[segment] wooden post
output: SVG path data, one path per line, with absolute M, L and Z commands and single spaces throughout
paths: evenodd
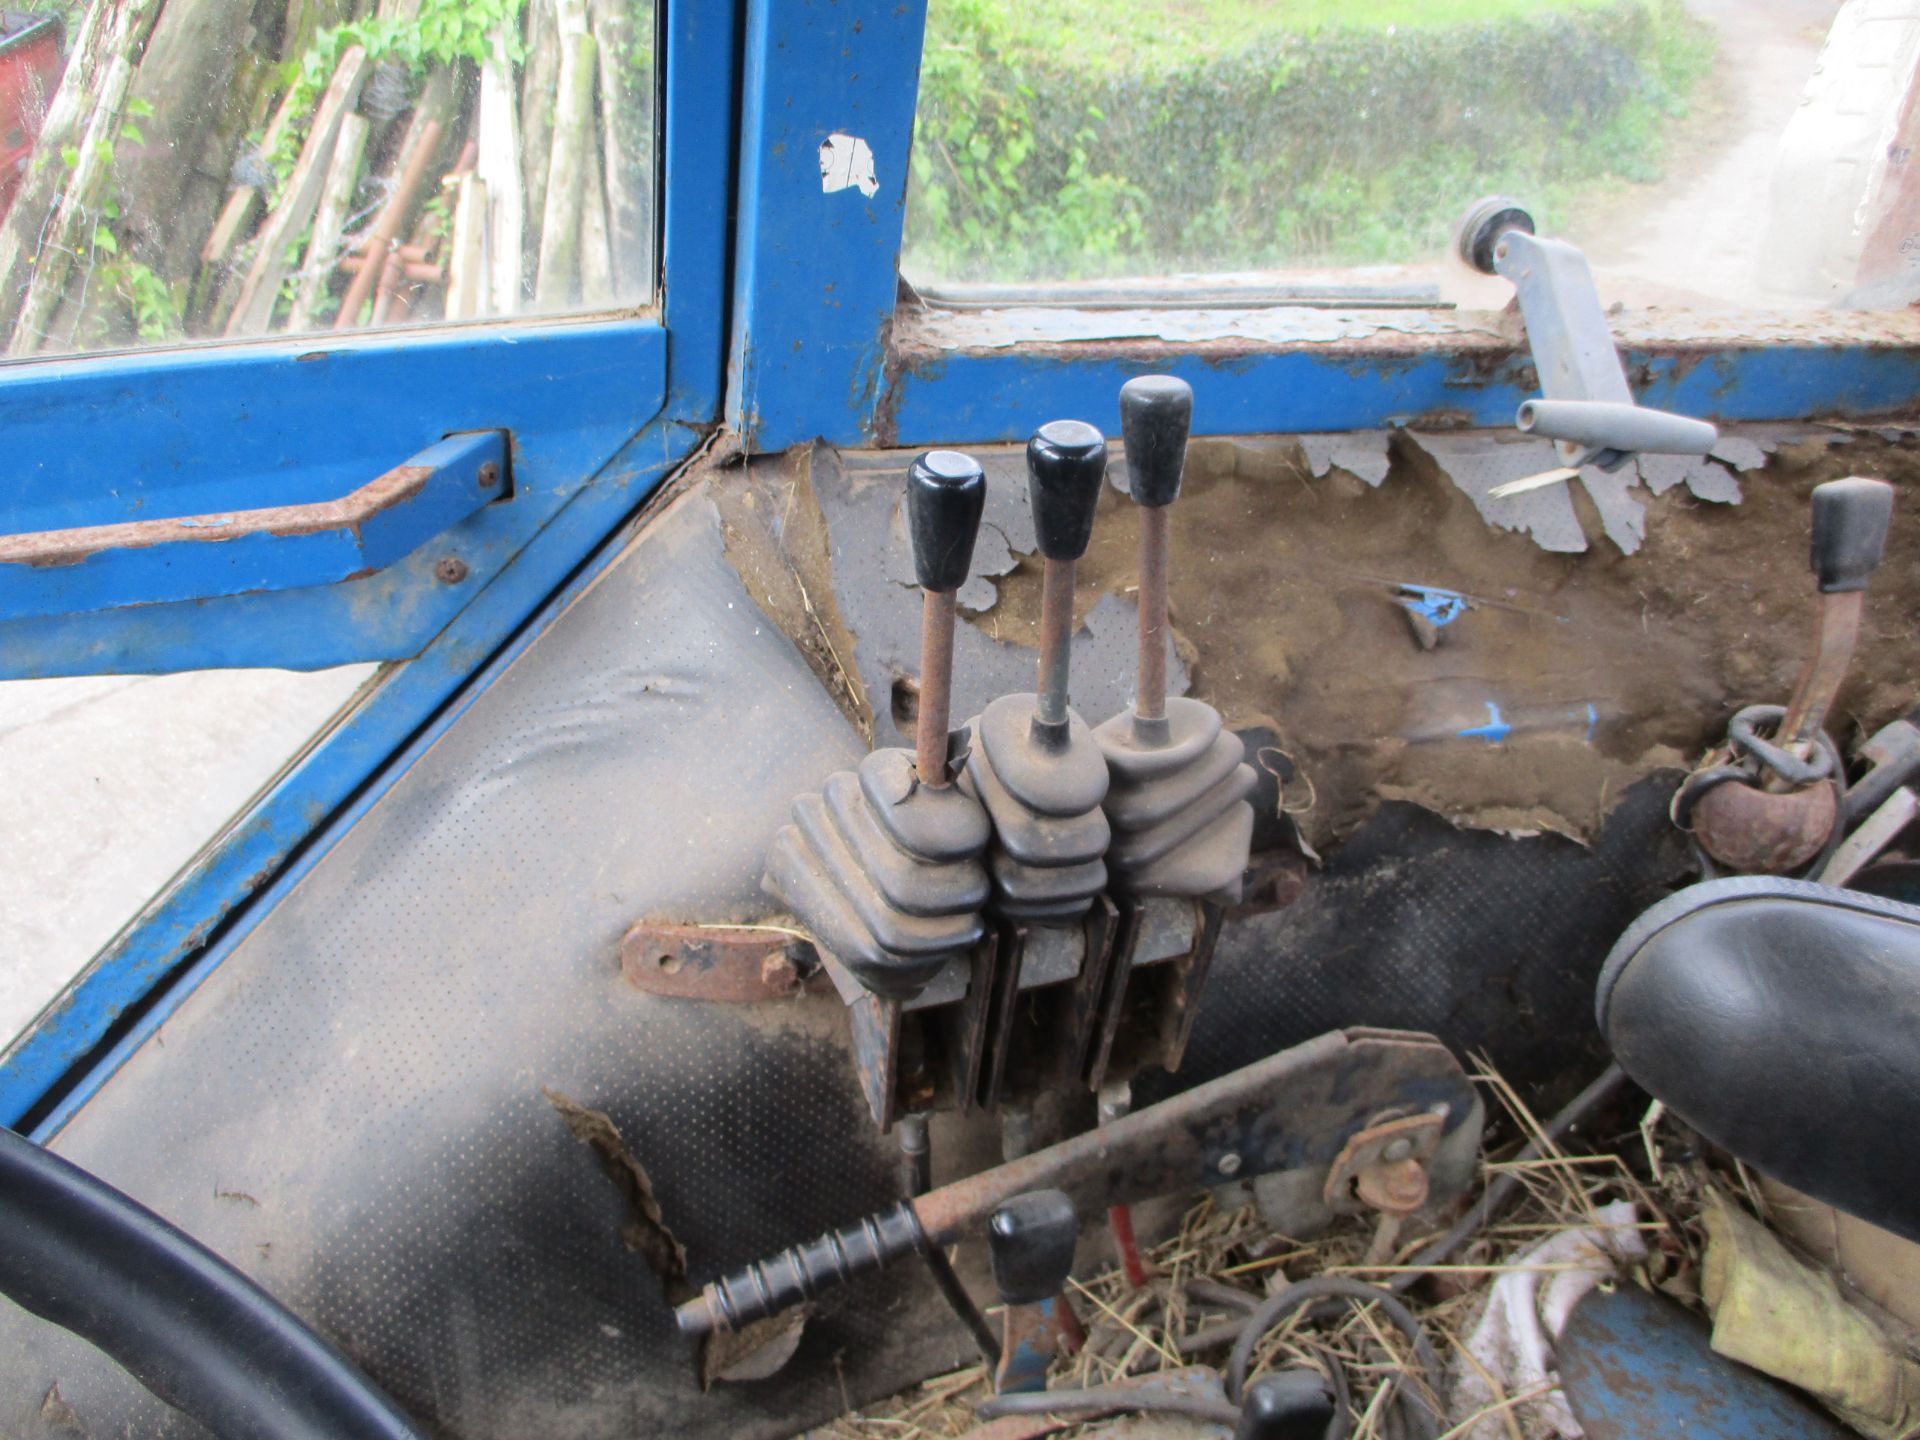
M 336 331 L 358 326 L 360 313 L 383 271 L 388 254 L 401 231 L 439 150 L 448 91 L 444 70 L 437 73 L 422 94 L 400 153 L 400 176 L 366 241 L 363 266 L 353 277 L 333 324 Z
M 593 144 L 595 43 L 587 27 L 585 0 L 558 0 L 561 57 L 535 295 L 536 307 L 547 312 L 565 308 L 574 302 L 580 277 L 581 217 L 587 153 Z
M 331 82 L 316 109 L 311 129 L 280 200 L 260 229 L 255 257 L 223 332 L 229 336 L 264 333 L 268 329 L 281 283 L 288 268 L 287 249 L 312 218 L 344 117 L 355 106 L 369 66 L 364 48 L 354 45 L 343 54 Z
M 589 0 L 593 32 L 597 41 L 602 119 L 602 172 L 606 201 L 612 272 L 612 296 L 623 304 L 650 299 L 654 280 L 653 252 L 654 240 L 653 119 L 651 85 L 633 65 L 629 53 L 635 42 L 629 0 Z
M 488 285 L 488 257 L 486 253 L 488 214 L 488 185 L 476 172 L 459 178 L 446 269 L 445 319 L 452 320 L 472 319 L 484 314 Z
M 478 146 L 476 169 L 486 200 L 486 274 L 473 315 L 512 315 L 522 308 L 524 273 L 525 217 L 519 107 L 503 29 L 491 35 L 489 58 L 481 68 L 476 123 Z
M 318 308 L 327 293 L 330 280 L 336 268 L 347 219 L 350 214 L 369 131 L 369 123 L 356 112 L 343 118 L 315 214 L 310 240 L 301 267 L 299 284 L 285 328 L 290 333 L 314 329 Z
M 544 214 L 554 123 L 555 95 L 560 59 L 560 44 L 554 0 L 526 0 L 525 58 L 522 71 L 520 112 L 525 212 L 537 232 Z M 526 256 L 522 283 L 531 286 L 537 256 Z
M 32 354 L 40 348 L 49 322 L 62 301 L 75 258 L 93 253 L 92 233 L 98 221 L 98 205 L 108 181 L 115 140 L 124 117 L 124 107 L 142 47 L 152 31 L 161 7 L 159 0 L 130 0 L 117 14 L 107 46 L 107 62 L 97 81 L 93 106 L 78 148 L 77 162 L 57 200 L 57 209 L 35 253 L 30 252 L 31 276 L 12 329 L 11 353 Z

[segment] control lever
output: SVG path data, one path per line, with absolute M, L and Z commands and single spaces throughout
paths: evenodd
M 1802 868 L 1826 847 L 1838 820 L 1838 803 L 1833 782 L 1838 756 L 1823 734 L 1825 720 L 1845 676 L 1857 641 L 1869 579 L 1882 558 L 1892 512 L 1893 488 L 1880 480 L 1852 477 L 1820 484 L 1813 492 L 1811 562 L 1819 600 L 1815 648 L 1786 707 L 1757 705 L 1739 710 L 1730 722 L 1727 746 L 1683 783 L 1674 805 L 1675 820 L 1690 827 L 1710 858 L 1734 872 L 1787 874 Z
M 1010 694 L 994 700 L 977 719 L 965 776 L 992 818 L 995 836 L 989 859 L 994 909 L 1004 917 L 1062 924 L 1077 923 L 1106 884 L 1105 853 L 1111 831 L 1100 806 L 1108 791 L 1107 764 L 1087 725 L 1069 707 L 1069 658 L 1076 563 L 1087 548 L 1107 462 L 1107 446 L 1098 429 L 1067 419 L 1042 426 L 1027 446 L 1030 496 L 1043 575 L 1038 694 Z
M 1002 695 L 970 723 L 974 738 L 961 784 L 984 803 L 995 829 L 988 859 L 997 942 L 983 1056 L 972 1078 L 971 1096 L 987 1107 L 1035 1088 L 1037 1067 L 1076 1071 L 1092 1042 L 1098 1008 L 1088 999 L 1103 992 L 1116 928 L 1114 905 L 1104 897 L 1110 825 L 1101 807 L 1109 786 L 1107 763 L 1090 729 L 1068 703 L 1075 567 L 1087 547 L 1107 467 L 1107 444 L 1096 427 L 1063 419 L 1042 426 L 1027 446 L 1029 494 L 1044 574 L 1037 693 Z
M 1515 419 L 1518 430 L 1553 441 L 1562 466 L 1576 469 L 1589 464 L 1615 471 L 1639 453 L 1706 455 L 1719 437 L 1712 424 L 1635 404 L 1585 256 L 1572 244 L 1536 236 L 1533 219 L 1518 203 L 1501 196 L 1476 201 L 1462 221 L 1455 241 L 1462 259 L 1483 273 L 1504 277 L 1514 284 L 1544 398 L 1523 402 Z
M 1167 696 L 1169 512 L 1180 491 L 1192 414 L 1192 388 L 1173 376 L 1147 376 L 1127 381 L 1119 398 L 1131 493 L 1140 515 L 1138 654 L 1136 692 L 1133 707 L 1110 719 L 1094 731 L 1112 775 L 1105 808 L 1115 835 L 1107 857 L 1118 887 L 1135 896 L 1177 896 L 1236 902 L 1249 855 L 1254 817 L 1249 798 L 1257 782 L 1238 736 L 1225 730 L 1218 711 L 1201 700 Z
M 1071 1200 L 1057 1188 L 1016 1196 L 993 1213 L 987 1227 L 992 1273 L 1003 1304 L 1000 1355 L 994 1379 L 996 1394 L 1044 1391 L 1050 1366 L 1058 1355 L 1075 1353 L 1085 1341 L 1083 1329 L 1062 1293 L 1073 1265 L 1080 1230 Z
M 912 1001 L 947 964 L 964 955 L 982 938 L 988 881 L 981 859 L 989 837 L 989 820 L 979 801 L 953 784 L 949 719 L 956 589 L 966 580 L 986 492 L 983 472 L 974 460 L 955 451 L 931 451 L 914 459 L 907 478 L 906 505 L 916 570 L 924 594 L 919 712 L 914 750 L 882 749 L 869 754 L 856 769 L 830 775 L 821 791 L 795 800 L 792 823 L 780 830 L 770 848 L 763 888 L 785 903 L 819 944 L 843 998 L 852 1006 L 867 994 L 894 1003 Z
M 1439 1041 L 1418 1033 L 1360 1029 L 1328 1033 L 1088 1132 L 929 1192 L 706 1285 L 699 1296 L 676 1307 L 676 1325 L 689 1338 L 745 1326 L 849 1283 L 909 1255 L 952 1244 L 1017 1197 L 1048 1188 L 1064 1192 L 1077 1214 L 1097 1214 L 1114 1205 L 1220 1182 L 1224 1178 L 1247 1180 L 1280 1170 L 1305 1172 L 1302 1183 L 1322 1184 L 1348 1139 L 1379 1114 L 1411 1105 L 1443 1116 L 1450 1130 L 1473 1115 L 1474 1089 L 1457 1062 Z

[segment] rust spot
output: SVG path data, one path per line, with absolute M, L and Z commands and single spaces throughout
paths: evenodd
M 419 494 L 434 472 L 430 467 L 402 464 L 340 499 L 318 503 L 47 531 L 0 537 L 0 564 L 23 564 L 35 567 L 58 567 L 77 564 L 106 551 L 150 548 L 162 544 L 220 542 L 258 534 L 291 537 L 341 530 L 357 531 L 368 520 Z

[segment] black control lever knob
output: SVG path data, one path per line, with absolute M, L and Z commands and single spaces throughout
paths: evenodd
M 1078 1221 L 1071 1200 L 1059 1189 L 1030 1192 L 1013 1198 L 991 1215 L 988 1230 L 992 1273 L 1003 1300 L 1008 1305 L 1039 1305 L 1059 1295 L 1071 1272 L 1078 1236 Z
M 969 456 L 948 449 L 925 452 L 911 463 L 907 483 L 907 513 L 917 579 L 925 590 L 946 594 L 960 588 L 966 581 L 984 505 L 985 481 L 981 466 Z
M 1812 536 L 1811 563 L 1822 594 L 1866 590 L 1870 576 L 1880 563 L 1890 524 L 1894 493 L 1892 485 L 1868 478 L 1852 477 L 1819 484 L 1812 493 Z
M 1139 376 L 1123 385 L 1120 396 L 1121 422 L 1132 498 L 1140 505 L 1158 508 L 1170 505 L 1178 497 L 1192 418 L 1193 394 L 1190 385 L 1174 376 Z
M 1108 456 L 1105 439 L 1094 426 L 1075 420 L 1058 420 L 1040 427 L 1027 446 L 1030 497 L 1038 548 L 1044 558 L 1058 560 L 1078 560 L 1087 550 Z

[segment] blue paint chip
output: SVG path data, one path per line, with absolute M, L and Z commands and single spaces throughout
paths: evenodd
M 1467 597 L 1457 592 L 1436 587 L 1401 584 L 1396 587 L 1398 602 L 1412 613 L 1425 619 L 1437 628 L 1447 626 L 1466 612 L 1470 604 Z
M 1485 738 L 1489 744 L 1498 745 L 1512 732 L 1512 727 L 1504 721 L 1499 707 L 1494 701 L 1487 701 L 1489 719 L 1486 724 L 1461 730 L 1455 733 L 1462 738 Z

